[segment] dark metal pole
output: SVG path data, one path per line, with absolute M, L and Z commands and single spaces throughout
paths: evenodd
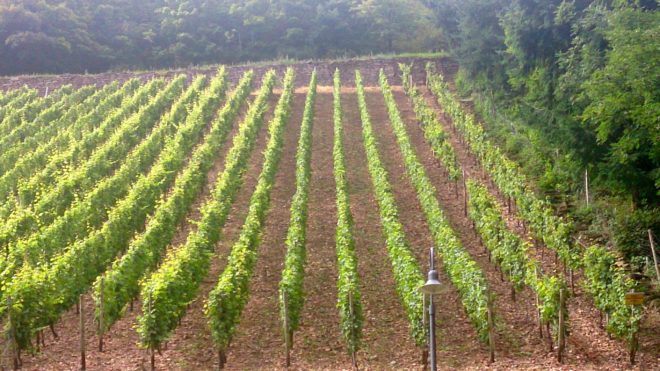
M 430 297 L 429 315 L 430 337 L 430 357 L 431 371 L 437 371 L 436 356 L 436 350 L 435 327 L 435 313 L 433 299 L 433 295 L 429 295 Z

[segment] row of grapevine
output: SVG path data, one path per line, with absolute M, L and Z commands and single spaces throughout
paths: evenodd
M 201 208 L 201 218 L 197 225 L 197 230 L 189 235 L 186 242 L 168 254 L 161 266 L 142 285 L 141 291 L 143 314 L 138 319 L 138 330 L 141 344 L 151 349 L 159 349 L 160 345 L 169 335 L 185 312 L 186 306 L 195 298 L 202 279 L 207 275 L 213 252 L 238 190 L 242 184 L 242 176 L 255 143 L 257 134 L 263 123 L 263 118 L 268 106 L 268 101 L 275 83 L 275 73 L 270 71 L 264 75 L 261 88 L 233 140 L 232 146 L 226 156 L 224 170 L 219 176 L 211 197 Z
M 8 316 L 16 343 L 19 348 L 30 347 L 30 338 L 41 327 L 50 325 L 57 321 L 62 313 L 75 303 L 79 294 L 84 293 L 113 260 L 125 250 L 132 237 L 143 228 L 147 217 L 156 206 L 159 200 L 168 189 L 186 161 L 186 155 L 197 142 L 201 132 L 213 115 L 216 105 L 222 97 L 226 83 L 225 75 L 222 71 L 209 90 L 195 106 L 184 123 L 180 125 L 175 137 L 167 141 L 163 153 L 147 175 L 143 176 L 132 186 L 128 195 L 115 206 L 109 214 L 108 220 L 100 230 L 93 231 L 84 239 L 77 241 L 53 259 L 51 265 L 25 266 L 12 280 L 7 291 L 7 296 L 12 304 Z
M 207 317 L 215 345 L 221 356 L 220 366 L 222 366 L 225 351 L 228 347 L 240 318 L 241 313 L 249 297 L 249 283 L 257 258 L 257 249 L 264 222 L 270 205 L 270 195 L 281 156 L 284 138 L 284 130 L 289 120 L 291 105 L 293 99 L 295 76 L 293 69 L 289 68 L 286 72 L 283 85 L 283 92 L 279 99 L 269 130 L 270 135 L 264 155 L 264 162 L 254 191 L 251 197 L 247 215 L 237 240 L 233 245 L 224 270 L 221 274 L 217 284 L 210 293 L 205 306 L 205 313 Z
M 425 138 L 429 144 L 435 156 L 443 166 L 447 173 L 450 180 L 457 181 L 461 175 L 455 151 L 449 142 L 448 137 L 441 125 L 437 113 L 428 104 L 426 100 L 418 88 L 412 83 L 411 76 L 411 65 L 399 64 L 399 67 L 402 73 L 402 79 L 405 92 L 413 103 L 413 108 Z
M 459 101 L 453 96 L 446 82 L 436 73 L 431 65 L 427 65 L 427 78 L 430 87 L 445 111 L 451 116 L 455 126 L 463 135 L 471 150 L 479 159 L 501 192 L 516 202 L 519 216 L 528 224 L 533 235 L 544 242 L 546 246 L 555 251 L 565 265 L 572 270 L 582 267 L 586 278 L 583 283 L 587 292 L 593 297 L 597 308 L 609 315 L 608 331 L 618 337 L 626 339 L 635 347 L 634 339 L 641 316 L 639 309 L 625 304 L 624 294 L 636 286 L 633 280 L 627 278 L 624 272 L 616 266 L 614 256 L 602 247 L 592 247 L 584 251 L 578 250 L 570 241 L 571 224 L 555 215 L 550 204 L 546 201 L 539 199 L 527 185 L 527 180 L 517 164 L 510 160 L 494 145 L 489 141 L 483 127 L 477 123 L 473 116 L 464 112 Z M 558 292 L 565 283 L 556 277 L 527 283 L 544 295 L 548 303 L 558 301 Z M 545 319 L 553 318 L 555 322 L 558 311 L 556 306 L 548 305 L 540 308 Z
M 279 288 L 280 316 L 284 325 L 285 339 L 287 343 L 287 349 L 291 347 L 293 332 L 297 330 L 300 322 L 300 315 L 304 302 L 304 291 L 303 287 L 306 252 L 306 234 L 309 186 L 311 174 L 312 132 L 314 117 L 314 108 L 316 93 L 317 75 L 315 70 L 312 74 L 305 103 L 303 118 L 296 156 L 296 191 L 292 199 L 290 220 L 285 243 L 287 250 Z
M 4 245 L 16 241 L 23 236 L 27 236 L 42 225 L 49 224 L 68 209 L 75 200 L 80 198 L 100 180 L 107 176 L 113 170 L 122 163 L 122 159 L 156 127 L 162 115 L 166 110 L 181 93 L 185 82 L 185 76 L 181 75 L 173 80 L 168 87 L 157 94 L 149 104 L 126 120 L 121 127 L 103 146 L 98 148 L 86 163 L 70 172 L 61 175 L 59 182 L 44 194 L 29 208 L 22 208 L 16 211 L 6 220 L 0 233 L 0 243 Z
M 84 133 L 91 133 L 113 109 L 119 106 L 125 96 L 130 95 L 138 86 L 138 82 L 135 78 L 127 82 L 124 86 L 103 98 L 93 108 L 77 107 L 78 113 L 75 122 L 45 144 L 40 146 L 33 151 L 25 154 L 18 159 L 14 167 L 0 177 L 0 199 L 5 199 L 13 194 L 21 180 L 28 179 L 38 171 L 46 167 L 50 158 L 56 153 L 77 145 L 77 141 L 81 140 Z M 109 84 L 110 91 L 115 84 Z M 0 218 L 5 216 L 0 212 Z
M 36 95 L 36 90 L 28 88 L 27 86 L 23 86 L 23 87 L 5 92 L 0 98 L 0 122 L 2 122 L 5 113 L 8 106 L 14 104 L 14 100 L 15 101 L 19 99 L 27 93 Z
M 338 69 L 334 75 L 333 104 L 334 133 L 333 158 L 333 165 L 336 190 L 337 222 L 335 240 L 338 268 L 338 277 L 337 282 L 338 298 L 337 307 L 340 313 L 340 324 L 343 338 L 347 345 L 347 350 L 353 355 L 359 350 L 362 333 L 363 315 L 359 285 L 359 280 L 357 258 L 355 250 L 354 229 L 353 218 L 351 214 L 345 163 L 343 140 L 343 116 L 341 101 L 341 77 Z
M 637 282 L 630 278 L 624 270 L 617 263 L 616 256 L 601 246 L 592 246 L 586 249 L 583 260 L 584 274 L 583 284 L 587 292 L 592 296 L 595 305 L 601 312 L 606 314 L 607 321 L 606 326 L 607 331 L 616 337 L 627 341 L 633 350 L 637 348 L 636 334 L 639 330 L 643 310 L 638 306 L 625 304 L 625 293 L 637 291 Z
M 393 131 L 402 154 L 403 160 L 408 177 L 415 189 L 430 230 L 434 243 L 437 247 L 443 262 L 443 266 L 452 283 L 457 289 L 461 297 L 462 302 L 468 316 L 476 328 L 482 341 L 486 340 L 489 332 L 488 317 L 489 291 L 486 279 L 482 271 L 469 253 L 465 250 L 442 210 L 436 196 L 436 190 L 419 160 L 406 131 L 406 126 L 402 119 L 384 72 L 380 70 L 379 80 Z
M 548 202 L 538 198 L 528 186 L 526 178 L 520 170 L 519 166 L 504 155 L 501 150 L 489 141 L 483 127 L 476 122 L 474 116 L 464 111 L 459 101 L 452 95 L 447 84 L 440 75 L 435 73 L 431 65 L 427 65 L 427 72 L 430 89 L 436 96 L 443 109 L 452 119 L 454 125 L 463 135 L 470 149 L 480 161 L 502 193 L 515 201 L 520 217 L 527 222 L 533 234 L 544 242 L 546 246 L 557 252 L 563 263 L 572 269 L 577 268 L 580 263 L 579 254 L 572 245 L 570 239 L 571 226 L 555 215 L 551 206 Z
M 80 197 L 94 184 L 120 165 L 128 153 L 148 135 L 158 128 L 162 117 L 181 95 L 185 87 L 186 75 L 179 75 L 170 82 L 169 86 L 158 93 L 148 104 L 126 120 L 121 126 L 127 130 L 118 131 L 101 147 L 93 153 L 88 161 L 75 171 L 65 175 L 65 180 L 59 182 L 55 188 L 39 198 L 34 209 L 39 213 L 48 213 L 52 215 L 60 215 L 76 197 Z
M 97 229 L 104 223 L 113 205 L 125 195 L 138 177 L 147 171 L 157 158 L 176 129 L 188 114 L 188 106 L 195 101 L 206 83 L 206 77 L 198 77 L 176 102 L 161 120 L 159 125 L 139 144 L 132 150 L 119 169 L 113 174 L 97 183 L 95 187 L 82 197 L 73 201 L 70 207 L 61 215 L 51 220 L 46 218 L 48 214 L 42 213 L 38 222 L 42 227 L 30 236 L 12 245 L 8 259 L 8 268 L 3 270 L 0 279 L 9 276 L 24 263 L 33 264 L 49 264 L 50 259 L 65 247 L 86 235 L 89 231 Z M 224 88 L 222 77 L 217 89 L 222 93 Z M 202 129 L 204 122 L 200 122 L 198 131 Z
M 16 90 L 14 94 L 11 93 L 7 95 L 7 102 L 0 107 L 0 134 L 5 134 L 10 131 L 12 127 L 9 122 L 5 123 L 5 120 L 11 113 L 38 98 L 38 94 L 37 90 L 24 87 Z
M 31 122 L 24 122 L 10 133 L 3 136 L 0 140 L 0 146 L 3 161 L 0 164 L 7 163 L 11 166 L 15 161 L 4 159 L 13 156 L 14 160 L 20 152 L 25 150 L 31 140 L 38 139 L 40 143 L 46 140 L 57 132 L 58 122 L 68 111 L 75 111 L 75 107 L 83 103 L 90 98 L 96 90 L 94 86 L 86 86 L 65 96 L 59 101 L 44 109 Z M 4 174 L 8 168 L 4 166 L 0 166 L 0 174 Z
M 395 200 L 392 193 L 387 173 L 381 161 L 377 146 L 377 141 L 375 136 L 367 106 L 361 73 L 357 70 L 355 81 L 362 125 L 363 139 L 367 157 L 367 163 L 380 213 L 380 217 L 396 285 L 396 290 L 404 308 L 409 322 L 412 335 L 418 346 L 423 346 L 426 342 L 426 331 L 423 325 L 423 298 L 418 289 L 424 284 L 424 279 L 419 266 L 409 247 L 399 216 Z
M 176 182 L 166 201 L 161 204 L 148 222 L 145 232 L 135 237 L 124 255 L 101 277 L 94 283 L 94 295 L 97 311 L 97 318 L 102 319 L 101 331 L 105 332 L 115 321 L 119 319 L 126 304 L 139 294 L 140 280 L 150 272 L 154 270 L 161 259 L 176 230 L 177 225 L 182 221 L 206 181 L 208 172 L 213 164 L 219 149 L 223 145 L 242 104 L 249 94 L 253 76 L 253 72 L 248 72 L 242 78 L 213 123 L 206 142 L 193 153 L 191 162 Z
M 113 135 L 115 135 L 120 124 L 125 124 L 125 119 L 147 103 L 152 96 L 163 87 L 164 81 L 159 79 L 151 81 L 134 92 L 132 91 L 125 97 L 119 108 L 109 115 L 103 116 L 101 112 L 103 122 L 98 129 L 86 134 L 80 137 L 82 133 L 74 134 L 75 139 L 72 145 L 50 155 L 45 166 L 34 168 L 26 178 L 16 180 L 17 184 L 11 184 L 10 192 L 2 196 L 7 198 L 0 208 L 0 217 L 7 219 L 14 213 L 24 214 L 28 217 L 32 214 L 30 210 L 41 195 L 45 194 L 67 174 L 82 166 L 85 159 Z M 0 232 L 0 246 L 4 247 L 3 236 Z M 128 130 L 125 126 L 123 130 Z
M 526 284 L 538 297 L 538 309 L 541 315 L 541 320 L 552 325 L 556 332 L 559 320 L 560 305 L 559 300 L 560 290 L 565 288 L 565 282 L 560 278 L 551 275 L 541 274 L 538 262 L 528 255 L 529 243 L 523 240 L 516 234 L 509 230 L 495 200 L 486 187 L 473 180 L 468 180 L 467 184 L 468 202 L 468 214 L 480 236 L 485 246 L 490 252 L 502 271 L 513 284 L 513 290 L 519 290 Z M 568 312 L 564 311 L 564 319 L 568 324 Z
M 79 131 L 73 131 L 63 134 L 71 140 L 68 145 L 63 145 L 49 154 L 35 153 L 21 159 L 13 170 L 3 175 L 0 181 L 1 196 L 4 202 L 0 204 L 0 218 L 7 219 L 16 209 L 28 210 L 23 206 L 29 204 L 39 195 L 45 192 L 48 186 L 56 183 L 58 179 L 72 167 L 79 165 L 77 159 L 90 153 L 113 133 L 116 128 L 122 121 L 124 114 L 146 102 L 150 94 L 146 91 L 153 93 L 163 84 L 163 80 L 154 80 L 135 91 L 138 87 L 138 80 L 130 80 L 134 82 L 126 85 L 121 90 L 120 102 L 113 107 L 107 107 L 106 111 L 93 111 L 81 118 L 77 124 Z M 32 158 L 36 158 L 37 162 L 32 166 Z M 0 246 L 3 237 L 0 233 Z M 130 103 L 139 104 L 136 107 Z M 95 129 L 100 123 L 99 130 Z
M 3 153 L 0 158 L 0 173 L 4 174 L 15 166 L 17 160 L 29 154 L 49 142 L 61 133 L 66 131 L 73 126 L 82 113 L 90 111 L 97 107 L 100 101 L 117 90 L 119 85 L 114 82 L 98 90 L 88 97 L 76 96 L 85 92 L 85 89 L 92 89 L 89 87 L 79 90 L 77 94 L 73 94 L 69 96 L 67 104 L 62 104 L 61 107 L 53 106 L 39 116 L 35 121 L 39 121 L 37 128 L 44 129 L 34 133 L 21 133 L 22 141 Z M 81 98 L 79 102 L 74 101 L 77 97 Z M 57 110 L 63 111 L 59 117 Z
M 17 139 L 16 133 L 22 130 L 22 125 L 31 123 L 45 110 L 66 100 L 67 97 L 75 91 L 70 85 L 66 85 L 55 91 L 47 97 L 39 98 L 21 107 L 17 107 L 8 114 L 0 125 L 0 151 L 6 150 L 13 141 Z
M 159 92 L 168 91 L 168 97 L 175 88 L 180 88 L 179 82 L 166 85 L 162 79 L 155 79 L 146 84 L 130 96 L 126 96 L 119 109 L 116 110 L 102 122 L 98 129 L 86 135 L 72 147 L 53 156 L 48 165 L 28 180 L 20 183 L 17 191 L 20 205 L 28 205 L 36 203 L 40 198 L 48 193 L 53 184 L 57 184 L 67 174 L 83 166 L 90 161 L 92 155 L 106 151 L 104 147 L 109 146 L 111 142 L 116 142 L 115 138 L 122 135 L 126 132 L 130 132 L 136 124 L 135 117 L 147 109 L 149 105 L 161 105 L 161 100 L 166 97 L 162 93 L 159 99 L 155 99 Z M 149 120 L 150 125 L 156 122 Z

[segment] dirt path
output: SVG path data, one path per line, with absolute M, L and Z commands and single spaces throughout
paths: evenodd
M 295 192 L 295 173 L 296 169 L 295 158 L 306 94 L 294 94 L 291 114 L 286 128 L 282 155 L 271 193 L 270 207 L 263 228 L 254 273 L 250 280 L 250 296 L 241 316 L 240 322 L 227 353 L 226 369 L 252 369 L 280 367 L 284 366 L 284 357 L 279 313 L 278 288 L 286 250 L 285 241 L 289 223 L 291 200 Z
M 356 247 L 364 316 L 363 333 L 363 350 L 358 353 L 358 361 L 361 367 L 377 369 L 397 369 L 403 367 L 420 367 L 421 353 L 416 347 L 410 333 L 404 310 L 395 291 L 395 284 L 381 226 L 378 208 L 367 166 L 365 150 L 362 140 L 362 129 L 356 94 L 342 94 L 342 102 L 344 114 L 344 143 L 351 212 L 354 218 Z
M 116 322 L 104 338 L 104 352 L 98 352 L 98 339 L 94 324 L 94 303 L 89 292 L 84 297 L 88 345 L 87 354 L 87 366 L 91 369 L 99 368 L 116 370 L 139 369 L 148 365 L 148 354 L 137 347 L 138 337 L 134 329 L 137 317 L 140 313 L 140 301 L 136 300 L 132 308 L 127 309 L 125 316 Z M 69 310 L 56 326 L 59 332 L 60 339 L 54 339 L 50 333 L 45 334 L 47 347 L 35 357 L 26 361 L 26 368 L 43 369 L 73 369 L 79 365 L 79 348 L 70 345 L 79 342 L 79 315 L 73 310 Z M 177 246 L 185 241 L 194 224 L 188 221 L 199 219 L 201 206 L 209 195 L 211 188 L 224 166 L 224 158 L 231 145 L 231 140 L 238 131 L 238 127 L 246 112 L 252 97 L 248 97 L 247 101 L 242 105 L 240 114 L 234 122 L 225 142 L 207 177 L 207 182 L 193 204 L 184 222 L 178 225 L 171 246 Z M 203 132 L 208 135 L 209 126 Z M 223 101 L 218 109 L 226 102 Z
M 301 325 L 294 337 L 294 348 L 292 352 L 292 367 L 300 369 L 320 368 L 339 369 L 350 367 L 351 361 L 346 352 L 341 334 L 339 313 L 336 307 L 337 299 L 337 259 L 334 239 L 337 220 L 335 185 L 333 170 L 333 100 L 332 91 L 318 89 L 315 107 L 315 119 L 312 134 L 311 176 L 309 189 L 305 276 L 304 281 L 305 302 L 301 315 Z
M 615 340 L 609 340 L 605 330 L 599 327 L 599 315 L 590 298 L 584 293 L 579 284 L 579 274 L 576 274 L 575 284 L 576 294 L 568 300 L 569 308 L 571 334 L 567 339 L 567 347 L 565 355 L 565 364 L 574 365 L 581 367 L 610 368 L 615 369 L 628 368 L 626 343 Z M 498 199 L 501 211 L 506 219 L 509 227 L 523 238 L 533 240 L 530 235 L 524 229 L 520 220 L 515 213 L 515 206 L 509 213 L 506 206 L 506 200 L 499 192 L 490 178 L 483 170 L 474 156 L 470 153 L 467 145 L 461 142 L 459 133 L 454 129 L 450 118 L 444 114 L 435 97 L 426 89 L 421 87 L 428 103 L 441 115 L 441 122 L 456 153 L 459 161 L 465 169 L 468 178 L 478 179 L 489 188 L 490 192 Z M 563 267 L 555 262 L 554 253 L 541 244 L 537 244 L 537 248 L 529 249 L 534 257 L 539 260 L 545 272 L 563 274 Z M 531 358 L 526 359 L 522 364 L 519 360 L 515 363 L 516 367 L 535 366 L 558 367 L 554 356 L 548 352 L 547 337 L 542 342 L 543 351 L 533 353 Z M 638 367 L 645 368 L 657 364 L 660 360 L 660 356 L 647 353 L 643 349 L 638 354 Z M 514 306 L 512 316 L 520 317 L 523 310 L 518 306 Z M 524 297 L 534 296 L 529 289 L 525 289 L 521 298 L 523 302 L 529 300 Z M 529 321 L 534 318 L 535 313 L 530 313 Z M 500 315 L 510 311 L 500 309 Z M 469 233 L 461 233 L 461 237 L 469 236 Z M 541 341 L 536 334 L 536 342 Z
M 425 217 L 415 189 L 407 175 L 403 158 L 391 126 L 382 93 L 379 91 L 366 94 L 366 100 L 370 110 L 382 160 L 387 172 L 399 210 L 399 215 L 412 251 L 416 257 L 422 271 L 426 273 L 428 269 L 428 249 L 434 244 L 428 224 Z M 438 256 L 440 280 L 446 284 L 445 291 L 442 295 L 442 304 L 436 305 L 437 313 L 436 324 L 438 328 L 438 356 L 443 367 L 457 367 L 468 362 L 478 364 L 487 358 L 487 350 L 480 344 L 475 330 L 465 314 L 458 292 L 450 282 L 441 265 L 442 261 Z M 435 176 L 440 175 L 438 169 L 431 169 Z M 438 190 L 447 190 L 445 186 Z

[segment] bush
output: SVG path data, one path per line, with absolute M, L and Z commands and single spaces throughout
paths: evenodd
M 638 256 L 652 258 L 647 229 L 651 229 L 656 236 L 660 235 L 660 208 L 654 208 L 646 207 L 640 209 L 632 210 L 625 208 L 617 208 L 612 223 L 612 235 L 613 241 L 617 250 L 627 261 L 631 261 L 633 257 Z

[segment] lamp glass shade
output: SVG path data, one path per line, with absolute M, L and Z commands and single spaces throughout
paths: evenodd
M 442 293 L 442 285 L 438 278 L 438 273 L 435 269 L 428 272 L 428 278 L 426 282 L 420 289 L 421 292 L 428 295 L 434 295 Z

